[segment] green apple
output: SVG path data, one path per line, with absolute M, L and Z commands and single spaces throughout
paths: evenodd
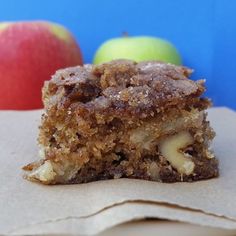
M 171 43 L 166 40 L 159 38 L 146 36 L 142 36 L 134 37 L 125 36 L 123 37 L 111 39 L 103 43 L 98 49 L 95 55 L 93 62 L 95 64 L 99 64 L 110 61 L 116 59 L 128 59 L 133 60 L 138 62 L 142 61 L 153 60 L 158 60 L 178 65 L 181 64 L 181 58 L 177 50 Z

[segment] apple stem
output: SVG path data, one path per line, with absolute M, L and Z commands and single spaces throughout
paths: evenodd
M 129 35 L 127 31 L 123 31 L 122 33 L 122 37 L 129 37 Z

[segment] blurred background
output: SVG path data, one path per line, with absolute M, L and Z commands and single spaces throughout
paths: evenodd
M 208 90 L 207 95 L 212 98 L 215 106 L 227 106 L 236 109 L 236 79 L 234 73 L 236 66 L 236 1 L 232 0 L 222 1 L 224 0 L 179 0 L 175 1 L 167 0 L 88 0 L 84 1 L 80 0 L 19 0 L 0 0 L 0 21 L 37 20 L 48 20 L 60 23 L 72 31 L 78 41 L 83 53 L 85 63 L 90 63 L 97 48 L 106 40 L 113 37 L 119 37 L 125 31 L 132 35 L 147 35 L 161 37 L 169 40 L 177 47 L 182 56 L 184 65 L 194 68 L 195 71 L 192 77 L 194 79 L 206 78 Z

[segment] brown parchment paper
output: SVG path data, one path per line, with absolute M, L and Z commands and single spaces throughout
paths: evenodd
M 208 226 L 226 229 L 236 233 L 236 221 L 230 220 L 224 218 L 206 214 L 200 211 L 192 211 L 192 210 L 166 204 L 161 204 L 139 201 L 133 202 L 125 202 L 103 210 L 91 216 L 78 218 L 76 217 L 69 217 L 61 219 L 57 219 L 32 225 L 28 225 L 11 231 L 10 233 L 16 235 L 31 235 L 36 233 L 39 234 L 49 234 L 52 232 L 55 234 L 78 234 L 78 232 L 82 235 L 90 235 L 99 233 L 106 229 L 111 228 L 112 226 L 133 220 L 136 220 L 150 217 L 154 217 L 163 219 L 167 219 L 175 221 L 181 221 L 204 226 Z
M 161 203 L 167 203 L 198 210 L 216 216 L 223 216 L 229 219 L 236 220 L 236 113 L 226 108 L 214 108 L 209 111 L 209 118 L 217 134 L 213 146 L 215 152 L 220 161 L 220 178 L 192 183 L 183 183 L 167 184 L 137 180 L 130 180 L 126 179 L 103 181 L 80 185 L 54 186 L 46 186 L 26 181 L 22 177 L 21 167 L 29 162 L 33 161 L 38 158 L 36 140 L 41 111 L 17 112 L 0 111 L 0 234 L 12 232 L 28 225 L 35 225 L 42 222 L 55 221 L 58 219 L 87 217 L 107 207 L 127 201 L 143 200 Z M 76 225 L 71 225 L 67 227 L 79 229 Z M 52 227 L 52 234 L 56 230 Z

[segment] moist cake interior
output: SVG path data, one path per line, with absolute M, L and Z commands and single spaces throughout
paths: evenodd
M 215 135 L 207 119 L 206 109 L 210 106 L 210 100 L 200 97 L 205 89 L 203 80 L 193 81 L 188 78 L 192 71 L 185 67 L 168 64 L 156 61 L 137 63 L 126 60 L 118 60 L 97 66 L 87 65 L 81 68 L 80 66 L 57 71 L 50 81 L 46 82 L 43 91 L 43 98 L 45 109 L 38 139 L 39 143 L 41 160 L 30 164 L 23 168 L 29 172 L 27 178 L 34 181 L 39 181 L 45 184 L 83 183 L 98 180 L 116 178 L 136 178 L 164 182 L 191 181 L 216 177 L 218 173 L 218 163 L 214 155 L 209 149 L 210 142 Z

